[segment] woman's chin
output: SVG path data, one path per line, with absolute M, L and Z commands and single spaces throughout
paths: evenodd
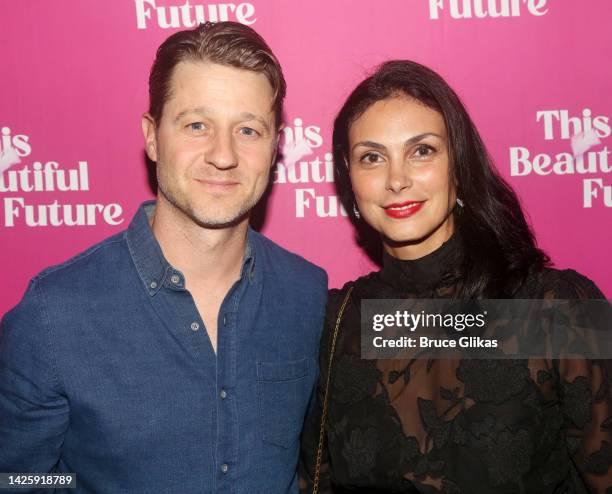
M 415 234 L 407 235 L 406 234 L 400 235 L 390 235 L 382 232 L 383 243 L 389 247 L 396 248 L 407 246 L 412 246 L 417 245 L 421 243 L 427 239 L 428 235 L 419 234 Z

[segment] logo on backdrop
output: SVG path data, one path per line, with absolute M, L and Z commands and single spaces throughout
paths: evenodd
M 192 28 L 207 21 L 215 22 L 224 21 L 235 21 L 249 26 L 256 22 L 254 5 L 248 2 L 236 3 L 206 3 L 196 0 L 191 2 L 187 0 L 183 3 L 166 6 L 157 6 L 156 0 L 134 0 L 135 4 L 137 29 L 145 29 L 154 24 L 163 29 L 176 28 Z
M 321 153 L 320 149 L 324 143 L 319 126 L 313 125 L 305 126 L 301 118 L 294 118 L 292 126 L 287 125 L 283 128 L 282 161 L 277 162 L 273 180 L 274 184 L 295 184 L 295 214 L 296 218 L 303 218 L 307 216 L 328 217 L 348 216 L 337 195 L 322 194 L 313 186 L 307 188 L 306 184 L 334 183 L 332 152 Z
M 520 177 L 532 174 L 544 176 L 552 174 L 557 175 L 584 175 L 582 183 L 582 204 L 584 208 L 591 208 L 596 202 L 612 208 L 612 185 L 604 182 L 604 178 L 612 171 L 610 160 L 610 152 L 607 146 L 598 149 L 602 139 L 608 138 L 612 133 L 609 116 L 595 115 L 591 109 L 585 108 L 576 114 L 572 114 L 567 110 L 544 110 L 536 112 L 536 121 L 542 125 L 544 141 L 562 141 L 572 152 L 561 152 L 554 155 L 543 153 L 534 154 L 526 147 L 510 147 L 510 163 L 511 175 Z
M 90 190 L 88 162 L 80 160 L 75 168 L 65 169 L 57 162 L 53 161 L 42 162 L 36 161 L 19 169 L 14 166 L 23 163 L 22 158 L 28 158 L 32 152 L 29 136 L 22 134 L 13 134 L 11 128 L 3 125 L 0 130 L 1 139 L 0 154 L 0 191 L 3 209 L 2 219 L 5 227 L 24 226 L 28 227 L 91 226 L 101 223 L 112 225 L 119 225 L 124 221 L 122 206 L 116 203 L 106 204 L 73 204 L 61 202 L 57 199 L 50 203 L 42 203 L 37 197 L 37 193 L 53 192 L 58 195 L 66 196 L 72 192 Z
M 429 4 L 429 15 L 432 20 L 440 19 L 441 15 L 448 15 L 454 19 L 488 18 L 511 17 L 519 17 L 526 14 L 538 17 L 542 16 L 548 13 L 548 0 L 428 0 Z

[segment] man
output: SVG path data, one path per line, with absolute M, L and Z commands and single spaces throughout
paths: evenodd
M 21 303 L 3 319 L 0 340 L 0 472 L 75 472 L 78 493 L 297 493 L 296 472 L 299 435 L 316 376 L 316 356 L 323 317 L 327 279 L 324 272 L 248 228 L 249 212 L 265 191 L 276 152 L 285 86 L 279 63 L 261 37 L 245 25 L 223 22 L 173 34 L 159 48 L 149 79 L 150 109 L 141 119 L 147 155 L 157 163 L 158 201 L 143 204 L 127 229 L 63 264 L 47 269 L 33 279 Z

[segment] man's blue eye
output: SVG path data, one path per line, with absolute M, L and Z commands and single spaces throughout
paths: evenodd
M 240 130 L 243 135 L 250 136 L 256 136 L 260 135 L 260 133 L 254 129 L 253 128 L 245 127 L 244 127 L 240 129 Z

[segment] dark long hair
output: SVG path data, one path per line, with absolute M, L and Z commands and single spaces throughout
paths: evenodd
M 396 96 L 410 96 L 443 115 L 448 137 L 451 181 L 464 204 L 462 208 L 456 207 L 453 212 L 455 229 L 462 244 L 461 251 L 454 264 L 454 271 L 448 275 L 458 281 L 457 298 L 472 298 L 512 296 L 530 273 L 539 271 L 550 262 L 548 256 L 536 246 L 534 235 L 524 215 L 515 192 L 498 173 L 473 123 L 458 96 L 439 75 L 430 69 L 412 61 L 399 60 L 382 63 L 370 77 L 359 84 L 347 99 L 334 122 L 333 143 L 336 182 L 345 210 L 352 212 L 354 200 L 348 168 L 348 135 L 351 124 L 375 102 Z

